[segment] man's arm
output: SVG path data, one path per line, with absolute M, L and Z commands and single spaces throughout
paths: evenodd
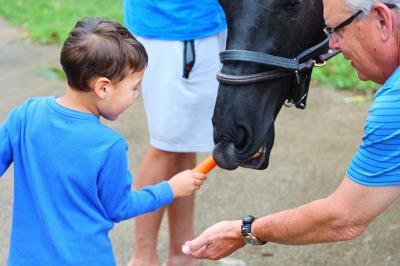
M 361 234 L 372 220 L 390 205 L 400 194 L 400 186 L 374 187 L 363 186 L 352 181 L 346 177 L 333 194 L 326 198 L 311 202 L 296 208 L 265 216 L 256 220 L 252 226 L 252 234 L 264 241 L 295 245 L 316 243 L 331 242 L 353 239 Z M 219 223 L 211 227 L 196 239 L 187 242 L 184 249 L 191 256 L 197 258 L 219 259 L 228 255 L 245 245 L 240 235 L 240 221 L 232 221 Z

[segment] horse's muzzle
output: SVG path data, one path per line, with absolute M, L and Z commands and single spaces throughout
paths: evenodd
M 228 142 L 224 140 L 221 140 L 221 141 L 217 143 L 213 151 L 213 157 L 219 167 L 224 168 L 222 169 L 232 170 L 236 169 L 240 164 L 240 162 L 238 161 L 236 156 L 237 152 L 235 147 L 233 143 L 232 142 Z
M 239 158 L 238 151 L 233 143 L 223 140 L 217 143 L 213 151 L 213 157 L 219 167 L 228 170 L 234 170 L 240 166 L 242 167 L 256 169 L 260 170 L 268 168 L 270 153 L 272 148 L 272 144 L 268 143 L 264 146 L 260 147 L 259 151 L 257 152 L 257 156 L 253 156 L 245 160 Z

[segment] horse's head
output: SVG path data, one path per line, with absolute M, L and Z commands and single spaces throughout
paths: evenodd
M 221 54 L 221 59 L 223 67 L 218 77 L 220 84 L 213 118 L 215 147 L 213 155 L 219 166 L 228 169 L 234 169 L 239 166 L 258 169 L 265 169 L 268 165 L 270 153 L 274 140 L 274 121 L 282 106 L 287 100 L 298 108 L 304 108 L 313 64 L 313 58 L 327 50 L 327 40 L 322 30 L 324 26 L 322 0 L 219 0 L 226 14 L 228 26 L 227 50 L 232 50 Z

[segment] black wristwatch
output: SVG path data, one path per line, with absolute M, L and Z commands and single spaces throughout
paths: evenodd
M 253 235 L 252 236 L 251 229 L 252 224 L 256 219 L 258 219 L 251 215 L 247 215 L 247 216 L 243 218 L 242 222 L 241 231 L 242 236 L 246 244 L 257 245 L 263 245 L 267 243 L 267 242 L 262 241 Z

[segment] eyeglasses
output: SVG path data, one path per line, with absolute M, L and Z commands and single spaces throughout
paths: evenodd
M 338 32 L 341 28 L 342 29 L 353 22 L 363 11 L 361 10 L 359 10 L 348 18 L 334 27 L 325 27 L 323 30 L 327 36 L 333 40 L 335 42 L 337 41 L 339 36 Z M 394 4 L 388 3 L 384 3 L 389 9 L 395 8 L 398 7 Z
M 338 36 L 338 34 L 335 35 L 334 33 L 336 33 L 341 29 L 342 29 L 353 22 L 363 11 L 359 10 L 359 11 L 355 13 L 345 20 L 333 28 L 329 27 L 325 27 L 323 30 L 328 37 L 333 38 L 335 37 L 333 36 Z M 335 39 L 337 39 L 336 37 Z

